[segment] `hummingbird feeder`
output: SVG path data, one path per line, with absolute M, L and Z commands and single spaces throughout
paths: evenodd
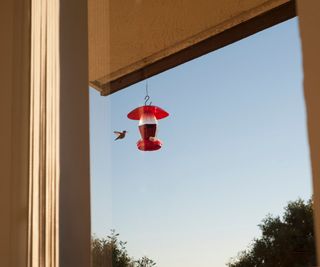
M 170 115 L 166 111 L 159 107 L 152 105 L 147 105 L 147 102 L 150 98 L 147 93 L 146 98 L 145 105 L 137 108 L 131 111 L 127 116 L 130 119 L 135 120 L 139 120 L 139 128 L 141 139 L 137 142 L 137 146 L 139 150 L 144 151 L 154 151 L 160 149 L 162 146 L 162 142 L 157 137 L 157 128 L 158 120 L 165 118 Z

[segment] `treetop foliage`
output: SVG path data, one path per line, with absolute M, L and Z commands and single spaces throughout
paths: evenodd
M 262 233 L 262 236 L 253 240 L 252 244 L 245 250 L 239 253 L 237 257 L 232 259 L 227 265 L 229 267 L 288 267 L 307 267 L 316 266 L 315 246 L 313 222 L 313 204 L 312 200 L 305 202 L 300 199 L 296 201 L 291 202 L 285 207 L 285 211 L 283 217 L 268 215 L 259 226 Z
M 91 244 L 92 254 L 92 267 L 152 267 L 156 265 L 154 261 L 144 256 L 140 259 L 136 260 L 129 256 L 126 247 L 127 242 L 119 241 L 119 234 L 114 231 L 116 230 L 111 230 L 111 234 L 105 238 L 98 238 L 93 236 Z

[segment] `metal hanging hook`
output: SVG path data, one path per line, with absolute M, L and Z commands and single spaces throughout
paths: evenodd
M 146 95 L 148 96 L 145 96 L 144 100 L 145 98 L 145 102 L 144 104 L 146 107 L 148 100 L 149 102 L 150 97 L 151 96 Z M 149 105 L 151 105 L 150 103 Z
M 144 99 L 145 99 L 145 104 L 144 105 L 146 106 L 148 101 L 150 100 L 150 97 L 148 93 L 148 79 L 146 82 L 146 95 Z M 153 103 L 151 102 L 148 104 L 150 105 Z

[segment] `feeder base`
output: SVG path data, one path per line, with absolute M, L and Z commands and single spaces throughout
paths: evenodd
M 144 151 L 153 151 L 161 149 L 162 143 L 159 139 L 153 140 L 144 139 L 140 139 L 137 143 L 137 146 L 139 150 Z

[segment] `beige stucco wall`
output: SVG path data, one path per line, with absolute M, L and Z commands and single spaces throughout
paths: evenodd
M 183 49 L 220 32 L 278 6 L 289 0 L 218 0 L 214 1 L 202 0 L 156 0 L 152 1 L 146 0 L 89 0 L 89 81 L 98 80 L 104 83 L 109 80 L 117 78 Z

